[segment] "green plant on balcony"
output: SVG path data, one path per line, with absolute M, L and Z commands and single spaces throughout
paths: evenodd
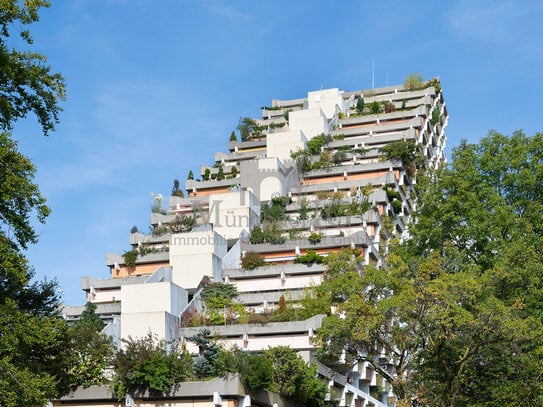
M 235 178 L 237 176 L 238 172 L 238 170 L 236 166 L 234 166 L 236 165 L 232 166 L 231 171 L 232 178 Z
M 292 112 L 292 109 L 288 109 L 284 112 L 283 116 L 284 118 L 287 122 L 288 124 L 289 118 L 289 113 Z
M 152 235 L 157 236 L 161 236 L 169 232 L 169 228 L 167 226 L 163 225 L 157 225 L 152 228 Z
M 408 91 L 412 91 L 420 89 L 424 87 L 424 80 L 422 74 L 419 72 L 414 72 L 407 75 L 404 81 L 404 89 Z
M 401 201 L 397 200 L 398 199 L 393 199 L 391 202 L 392 207 L 395 213 L 397 214 L 401 213 L 403 208 L 402 205 Z
M 431 118 L 430 121 L 431 125 L 434 126 L 439 123 L 441 122 L 441 113 L 439 107 L 440 106 L 436 106 L 432 112 Z
M 209 168 L 206 168 L 204 172 L 203 179 L 204 181 L 208 181 L 210 178 L 210 176 L 211 172 Z
M 230 136 L 229 141 L 237 141 L 237 137 L 235 133 L 235 131 L 232 131 Z
M 312 155 L 316 155 L 320 154 L 321 150 L 322 147 L 332 141 L 333 141 L 333 137 L 329 135 L 319 134 L 307 142 L 306 147 L 310 154 Z
M 440 93 L 442 88 L 441 87 L 440 78 L 439 80 L 438 76 L 427 81 L 425 85 L 427 87 L 433 86 L 435 89 L 436 93 Z
M 182 190 L 180 188 L 180 184 L 179 180 L 175 179 L 173 182 L 173 185 L 171 195 L 179 197 L 184 198 L 184 194 Z
M 196 224 L 196 219 L 192 216 L 188 216 L 184 214 L 177 214 L 174 220 L 169 227 L 171 233 L 185 233 L 189 232 L 193 229 Z
M 151 206 L 151 212 L 153 213 L 157 213 L 165 215 L 167 214 L 167 211 L 161 207 L 161 203 L 163 199 L 163 198 L 162 194 L 156 194 L 156 195 L 152 193 L 153 200 Z
M 302 172 L 306 172 L 311 170 L 312 168 L 312 164 L 310 158 L 311 155 L 308 150 L 297 149 L 296 151 L 292 151 L 290 155 L 292 159 L 296 161 L 298 167 Z
M 333 140 L 344 140 L 345 136 L 344 134 L 336 134 L 338 135 L 333 135 Z
M 264 203 L 261 207 L 261 221 L 277 221 L 286 219 L 286 207 L 291 201 L 291 199 L 287 197 L 273 197 L 269 203 Z
M 194 175 L 192 170 L 189 170 L 187 178 L 187 180 L 192 180 L 194 179 Z
M 122 256 L 123 256 L 125 266 L 130 269 L 134 268 L 136 266 L 136 262 L 138 255 L 138 251 L 134 249 L 130 249 L 132 250 L 125 251 Z
M 300 256 L 298 256 L 294 259 L 294 263 L 301 264 L 306 264 L 315 263 L 320 264 L 325 262 L 325 257 L 321 256 L 318 254 L 313 250 L 307 250 L 305 254 Z
M 369 104 L 369 112 L 372 114 L 379 114 L 383 112 L 383 104 L 377 101 L 375 101 Z
M 255 268 L 263 266 L 265 263 L 263 258 L 259 253 L 251 251 L 250 251 L 246 253 L 245 254 L 241 260 L 242 269 L 243 268 L 249 270 L 255 269 Z
M 304 198 L 304 199 L 301 200 L 300 204 L 299 215 L 299 219 L 301 220 L 305 220 L 309 217 L 307 216 L 310 209 L 309 202 L 308 200 Z
M 234 302 L 238 294 L 236 287 L 231 284 L 225 283 L 212 283 L 203 288 L 200 294 L 200 298 L 205 304 L 211 325 L 221 325 L 227 323 L 232 323 L 235 316 L 242 312 L 243 305 Z
M 319 243 L 322 239 L 322 235 L 319 233 L 315 232 L 311 232 L 308 238 L 311 244 L 315 244 Z
M 216 180 L 219 181 L 224 180 L 225 178 L 224 170 L 222 165 L 220 165 L 217 173 Z
M 362 94 L 357 100 L 356 106 L 356 110 L 358 114 L 363 114 L 365 105 L 364 102 L 364 98 L 363 100 Z
M 259 126 L 257 122 L 253 119 L 248 117 L 243 117 L 239 119 L 238 125 L 236 128 L 239 132 L 242 141 L 248 141 L 254 138 L 261 138 L 263 135 L 263 131 L 266 127 Z
M 340 164 L 347 159 L 347 154 L 345 150 L 342 150 L 335 152 L 333 156 L 333 161 L 335 165 L 339 165 Z
M 400 140 L 388 144 L 383 147 L 379 150 L 383 155 L 383 160 L 400 161 L 409 171 L 412 175 L 415 172 L 417 159 L 418 156 L 414 140 Z
M 280 128 L 284 127 L 286 123 L 283 122 L 279 123 L 273 122 L 269 124 L 269 128 L 272 130 L 277 129 L 275 128 Z

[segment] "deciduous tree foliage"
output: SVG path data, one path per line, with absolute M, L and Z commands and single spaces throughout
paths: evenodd
M 307 305 L 315 309 L 315 302 L 325 309 L 326 303 L 334 305 L 335 311 L 326 318 L 319 332 L 323 358 L 336 358 L 346 349 L 350 361 L 366 361 L 392 384 L 396 395 L 406 404 L 416 400 L 418 405 L 465 406 L 540 405 L 543 400 L 542 376 L 543 372 L 543 244 L 543 135 L 539 133 L 530 138 L 518 131 L 510 137 L 491 132 L 476 145 L 463 142 L 454 151 L 451 165 L 418 180 L 418 207 L 415 224 L 411 225 L 411 239 L 393 247 L 387 259 L 387 267 L 378 270 L 367 267 L 362 273 L 356 273 L 356 265 L 344 259 L 332 259 L 322 290 L 329 289 L 328 297 L 317 294 Z
M 70 376 L 67 372 L 72 359 L 68 326 L 57 314 L 59 302 L 54 282 L 31 283 L 33 272 L 20 250 L 38 241 L 30 218 L 34 217 L 43 223 L 49 211 L 37 185 L 33 182 L 35 167 L 25 156 L 19 153 L 16 143 L 8 131 L 12 129 L 14 122 L 30 113 L 35 114 L 44 134 L 48 135 L 58 121 L 59 100 L 64 98 L 64 81 L 60 74 L 52 73 L 43 55 L 30 51 L 33 42 L 29 32 L 24 27 L 38 20 L 38 10 L 49 5 L 47 1 L 33 0 L 24 1 L 7 0 L 0 3 L 0 131 L 0 190 L 0 406 L 38 405 L 69 390 Z M 12 39 L 12 31 L 23 40 L 21 49 L 14 49 L 9 42 L 22 44 Z

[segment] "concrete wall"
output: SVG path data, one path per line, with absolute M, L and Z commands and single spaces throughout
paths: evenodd
M 332 88 L 330 89 L 325 89 L 317 91 L 308 92 L 308 109 L 316 109 L 320 108 L 324 113 L 329 120 L 334 116 L 336 110 L 336 106 L 343 107 L 343 99 L 341 94 L 338 88 Z
M 307 141 L 307 137 L 301 129 L 291 129 L 290 131 L 278 132 L 268 136 L 267 141 L 267 157 L 276 157 L 283 161 L 290 159 L 290 153 L 299 149 L 304 149 Z
M 172 235 L 170 239 L 170 264 L 173 270 L 172 279 L 174 283 L 188 290 L 194 289 L 197 287 L 204 276 L 210 276 L 214 278 L 219 278 L 222 274 L 221 259 L 226 255 L 227 249 L 227 243 L 225 239 L 213 230 L 206 230 Z
M 308 141 L 317 135 L 324 133 L 328 134 L 328 122 L 325 114 L 319 107 L 311 109 L 298 111 L 290 113 L 289 126 L 291 131 L 302 131 Z
M 239 239 L 240 235 L 244 230 L 248 232 L 256 225 L 260 224 L 260 204 L 254 194 L 248 191 L 238 191 L 221 194 L 214 194 L 209 196 L 210 207 L 209 212 L 209 222 L 213 224 L 213 230 L 226 239 Z
M 146 336 L 149 331 L 157 335 L 159 339 L 170 340 L 176 339 L 179 320 L 178 316 L 188 302 L 188 292 L 168 281 L 163 282 L 147 283 L 123 286 L 121 290 L 123 299 L 121 303 L 121 337 L 126 339 L 129 335 L 134 338 Z

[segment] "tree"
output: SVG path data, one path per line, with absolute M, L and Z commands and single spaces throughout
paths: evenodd
M 0 322 L 2 329 L 0 336 L 0 406 L 39 405 L 54 397 L 65 394 L 69 389 L 71 378 L 68 372 L 74 360 L 68 326 L 59 316 L 59 299 L 55 281 L 31 282 L 34 273 L 20 251 L 37 242 L 37 234 L 33 227 L 34 218 L 42 224 L 50 211 L 37 185 L 33 182 L 35 168 L 31 162 L 17 150 L 17 144 L 8 131 L 12 129 L 15 122 L 31 113 L 35 114 L 44 135 L 48 135 L 58 122 L 58 115 L 61 110 L 59 103 L 65 97 L 64 80 L 60 74 L 52 72 L 44 56 L 30 50 L 33 43 L 29 30 L 23 28 L 37 21 L 40 8 L 49 6 L 49 2 L 40 0 L 25 1 L 5 0 L 0 7 L 0 91 L 2 101 L 0 108 L 0 163 Z M 13 29 L 22 38 L 18 39 L 11 38 Z M 12 45 L 22 46 L 25 50 L 18 50 Z
M 187 180 L 192 180 L 194 179 L 194 175 L 192 170 L 189 170 L 188 177 L 187 175 Z
M 262 136 L 262 132 L 263 128 L 253 119 L 248 117 L 243 117 L 239 119 L 238 125 L 236 128 L 239 132 L 242 141 L 248 141 L 253 138 L 257 138 Z
M 452 165 L 417 181 L 418 205 L 416 223 L 410 226 L 411 239 L 393 246 L 387 258 L 387 267 L 379 271 L 367 266 L 361 275 L 347 259 L 331 258 L 325 280 L 305 302 L 305 308 L 314 312 L 325 309 L 327 303 L 335 306 L 335 314 L 329 313 L 318 333 L 322 345 L 321 358 L 333 360 L 346 350 L 348 361 L 366 361 L 393 385 L 395 394 L 406 402 L 410 399 L 424 405 L 456 406 L 461 405 L 526 405 L 543 400 L 543 388 L 539 379 L 543 373 L 542 338 L 543 295 L 542 214 L 543 190 L 538 180 L 543 173 L 543 135 L 537 134 L 531 138 L 518 131 L 510 138 L 493 131 L 477 144 L 462 143 L 454 151 Z M 386 365 L 379 356 L 387 355 Z
M 138 339 L 129 338 L 125 340 L 126 348 L 118 351 L 113 360 L 114 376 L 112 382 L 112 389 L 117 398 L 123 400 L 126 394 L 137 395 L 141 394 L 147 390 L 158 392 L 168 392 L 176 384 L 192 377 L 192 359 L 187 352 L 178 353 L 176 344 L 170 344 L 168 351 L 165 341 L 159 341 L 150 333 L 145 337 Z
M 237 141 L 237 139 L 236 135 L 234 131 L 232 131 L 230 136 L 229 141 Z
M 80 317 L 69 330 L 73 361 L 68 372 L 71 377 L 70 383 L 72 388 L 79 386 L 87 387 L 93 385 L 102 385 L 107 382 L 106 371 L 110 364 L 113 353 L 113 348 L 110 338 L 100 332 L 105 325 L 100 318 L 95 314 L 96 305 L 88 301 Z
M 184 194 L 182 190 L 180 188 L 180 184 L 179 180 L 175 179 L 173 183 L 173 185 L 171 195 L 179 197 L 184 198 Z
M 218 171 L 216 178 L 218 181 L 226 179 L 225 178 L 224 170 L 222 165 L 220 165 Z
M 35 114 L 44 134 L 48 134 L 58 122 L 58 115 L 61 110 L 58 102 L 65 98 L 65 89 L 64 78 L 58 73 L 52 73 L 45 56 L 35 52 L 27 51 L 19 51 L 9 47 L 9 41 L 12 36 L 12 30 L 15 30 L 22 40 L 29 46 L 34 43 L 29 31 L 21 28 L 39 20 L 38 12 L 41 7 L 49 7 L 50 3 L 44 0 L 25 1 L 22 5 L 19 1 L 8 0 L 3 3 L 0 19 L 0 79 L 0 91 L 3 101 L 0 105 L 0 127 L 4 130 L 11 130 L 14 122 L 31 112 Z
M 308 364 L 293 350 L 286 346 L 278 346 L 264 351 L 264 356 L 270 360 L 273 370 L 273 378 L 269 390 L 276 392 L 281 395 L 292 398 L 296 401 L 311 407 L 318 407 L 324 405 L 324 399 L 326 392 L 326 386 L 317 376 L 316 366 Z
M 363 114 L 364 110 L 364 101 L 363 96 L 361 96 L 357 99 L 356 108 L 356 109 L 359 114 Z

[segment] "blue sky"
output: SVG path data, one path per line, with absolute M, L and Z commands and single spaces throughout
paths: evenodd
M 214 151 L 226 151 L 228 137 L 241 116 L 259 116 L 259 108 L 272 100 L 303 97 L 309 91 L 333 86 L 347 91 L 372 87 L 372 61 L 375 61 L 375 87 L 401 83 L 408 73 L 419 71 L 427 79 L 440 76 L 449 111 L 448 152 L 463 138 L 475 142 L 492 128 L 508 134 L 520 128 L 530 135 L 543 130 L 540 102 L 543 94 L 543 4 L 539 1 L 355 1 L 288 1 L 146 0 L 61 0 L 42 12 L 40 22 L 32 27 L 36 50 L 48 56 L 53 69 L 62 73 L 67 81 L 68 96 L 57 131 L 43 138 L 31 115 L 13 131 L 22 151 L 38 166 L 37 180 L 53 211 L 45 226 L 39 225 L 40 242 L 27 252 L 38 278 L 58 279 L 68 305 L 83 304 L 80 276 L 109 277 L 104 258 L 107 252 L 121 253 L 129 248 L 129 231 L 134 224 L 142 231 L 148 231 L 151 192 L 169 194 L 174 178 L 184 181 L 190 168 L 197 172 L 201 163 L 212 163 Z

